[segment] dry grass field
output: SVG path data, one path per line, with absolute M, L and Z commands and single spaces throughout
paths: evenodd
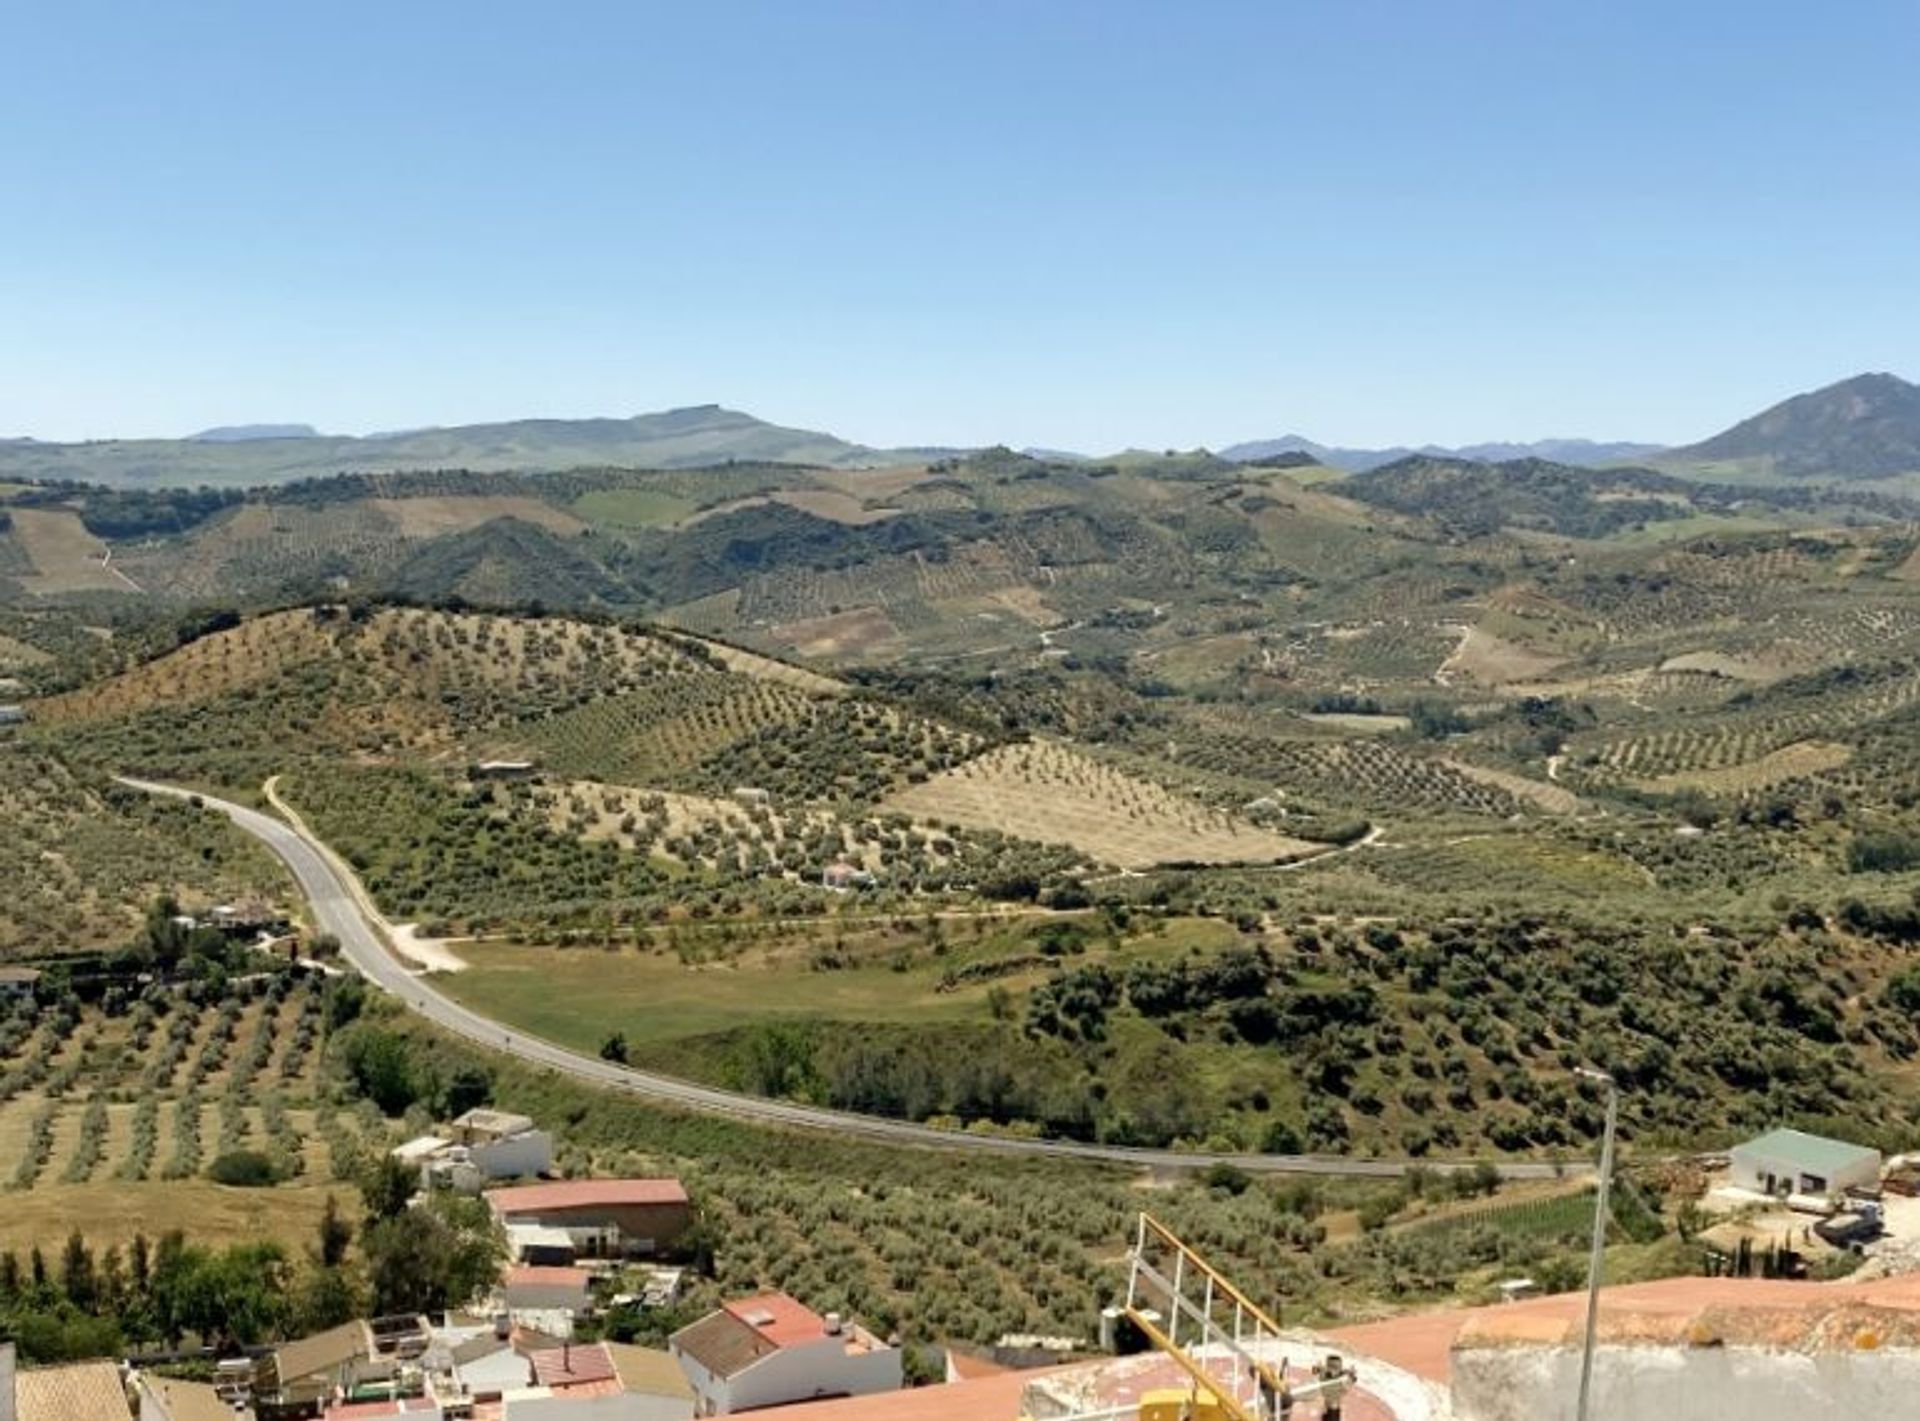
M 899 645 L 901 641 L 899 630 L 880 607 L 864 606 L 824 616 L 807 618 L 782 624 L 768 630 L 772 638 L 805 656 L 826 657 L 869 654 Z
M 565 536 L 577 535 L 589 525 L 581 519 L 532 497 L 504 495 L 430 496 L 370 500 L 370 504 L 391 519 L 403 538 L 426 539 L 471 530 L 495 519 L 511 517 Z
M 812 474 L 816 482 L 858 499 L 871 500 L 890 500 L 907 490 L 927 481 L 932 476 L 921 465 L 881 469 L 819 470 Z
M 216 1246 L 239 1242 L 276 1241 L 296 1250 L 311 1246 L 329 1195 L 348 1213 L 357 1206 L 357 1193 L 351 1184 L 329 1183 L 279 1186 L 269 1190 L 232 1188 L 197 1179 L 135 1184 L 104 1182 L 81 1185 L 48 1184 L 23 1194 L 8 1195 L 0 1212 L 0 1251 L 21 1251 L 38 1243 L 48 1253 L 77 1228 L 96 1248 L 129 1243 L 136 1233 L 144 1233 L 150 1241 L 171 1230 L 184 1231 L 195 1243 Z
M 1269 863 L 1295 860 L 1320 851 L 1323 846 L 1269 832 L 1232 815 L 1189 801 L 1159 786 L 1118 771 L 1051 741 L 1003 746 L 888 798 L 881 809 L 933 822 L 994 831 L 1042 842 L 1064 843 L 1100 861 L 1130 870 L 1171 863 Z
M 1491 687 L 1543 678 L 1564 662 L 1565 658 L 1538 652 L 1476 627 L 1468 627 L 1461 637 L 1460 644 L 1435 673 L 1434 679 L 1443 684 L 1466 679 Z
M 1407 730 L 1413 722 L 1405 715 L 1338 712 L 1302 712 L 1300 718 L 1310 723 L 1338 729 L 1357 734 L 1385 734 Z
M 124 592 L 141 590 L 106 563 L 107 546 L 85 528 L 78 514 L 65 509 L 10 509 L 13 536 L 25 550 L 36 571 L 20 580 L 30 594 L 45 595 L 102 590 Z

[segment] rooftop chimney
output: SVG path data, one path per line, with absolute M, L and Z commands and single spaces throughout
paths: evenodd
M 840 1335 L 843 1330 L 843 1318 L 838 1312 L 830 1312 L 825 1315 L 824 1321 L 826 1334 L 832 1336 Z

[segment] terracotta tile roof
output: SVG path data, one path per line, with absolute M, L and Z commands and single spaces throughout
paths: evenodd
M 1784 1280 L 1683 1278 L 1605 1288 L 1601 1294 L 1601 1328 L 1630 1325 L 1616 1320 L 1630 1314 L 1640 1320 L 1633 1325 L 1645 1330 L 1661 1326 L 1657 1319 L 1706 1319 L 1714 1309 L 1790 1309 L 1810 1318 L 1848 1304 L 1912 1311 L 1920 1308 L 1920 1275 L 1907 1275 L 1863 1283 L 1809 1283 Z M 1481 1308 L 1460 1308 L 1408 1316 L 1331 1330 L 1325 1335 L 1361 1357 L 1371 1356 L 1432 1381 L 1445 1383 L 1451 1379 L 1451 1351 L 1470 1323 L 1513 1332 L 1516 1341 L 1523 1328 L 1542 1342 L 1563 1334 L 1568 1322 L 1584 1318 L 1585 1293 L 1568 1293 Z
M 440 1408 L 432 1401 L 420 1398 L 402 1399 L 335 1404 L 322 1412 L 323 1421 L 382 1421 L 386 1418 L 413 1416 L 440 1416 Z
M 612 1358 L 605 1347 L 599 1343 L 566 1346 L 535 1352 L 530 1357 L 536 1385 L 558 1388 L 618 1379 Z
M 673 1346 L 696 1362 L 708 1372 L 720 1378 L 732 1377 L 777 1350 L 776 1345 L 730 1312 L 722 1308 L 674 1334 L 671 1340 Z
M 131 1412 L 118 1366 L 106 1360 L 69 1365 L 21 1370 L 15 1376 L 16 1421 L 130 1421 Z
M 587 1269 L 559 1266 L 525 1265 L 508 1269 L 503 1280 L 509 1287 L 519 1285 L 587 1288 L 594 1275 Z
M 825 1335 L 826 1325 L 824 1318 L 788 1295 L 774 1292 L 722 1304 L 725 1311 L 751 1328 L 776 1348 L 816 1341 Z
M 1017 1421 L 1021 1413 L 1021 1400 L 1027 1383 L 1039 1373 L 1018 1371 L 943 1385 L 920 1387 L 907 1392 L 887 1392 L 858 1397 L 814 1401 L 754 1410 L 755 1421 L 901 1421 L 909 1416 L 914 1421 Z
M 677 1360 L 667 1351 L 634 1345 L 609 1342 L 602 1344 L 611 1358 L 617 1375 L 625 1390 L 638 1394 L 692 1400 L 694 1392 Z
M 684 1187 L 676 1179 L 623 1179 L 619 1180 L 578 1180 L 512 1187 L 488 1191 L 485 1197 L 496 1214 L 506 1215 L 582 1208 L 687 1204 L 689 1200 Z

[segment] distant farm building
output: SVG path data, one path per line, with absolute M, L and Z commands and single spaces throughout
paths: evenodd
M 474 775 L 478 778 L 498 780 L 523 780 L 531 778 L 537 773 L 538 767 L 536 761 L 497 759 L 479 762 L 474 768 Z
M 822 873 L 822 886 L 837 891 L 845 891 L 872 887 L 875 881 L 873 874 L 862 867 L 840 860 L 828 866 Z
M 1772 1195 L 1830 1196 L 1851 1189 L 1871 1189 L 1878 1185 L 1882 1160 L 1879 1151 L 1790 1129 L 1778 1129 L 1740 1145 L 1730 1152 L 1731 1184 L 1754 1192 Z
M 43 974 L 37 969 L 22 967 L 6 966 L 0 968 L 0 998 L 10 998 L 29 997 L 35 994 Z
M 566 1234 L 578 1257 L 625 1257 L 650 1255 L 674 1244 L 692 1223 L 691 1203 L 683 1186 L 675 1179 L 627 1179 L 623 1180 L 578 1180 L 491 1190 L 485 1196 L 492 1212 L 509 1234 L 530 1226 Z
M 741 786 L 733 789 L 732 796 L 736 802 L 752 807 L 764 807 L 770 805 L 771 797 L 767 789 L 750 786 Z
M 18 705 L 0 705 L 0 726 L 14 725 L 22 723 L 27 719 L 27 714 L 24 708 Z

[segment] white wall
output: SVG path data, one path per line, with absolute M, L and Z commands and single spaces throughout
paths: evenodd
M 1800 1192 L 1801 1171 L 1795 1163 L 1786 1159 L 1778 1159 L 1736 1147 L 1729 1156 L 1731 1182 L 1739 1187 L 1761 1192 L 1765 1191 L 1765 1175 L 1771 1172 L 1776 1178 L 1790 1180 L 1793 1192 Z M 1823 1193 L 1835 1193 L 1850 1187 L 1871 1187 L 1879 1180 L 1879 1160 L 1877 1156 L 1864 1156 L 1860 1163 L 1839 1171 L 1827 1179 Z
M 620 1395 L 570 1398 L 564 1395 L 511 1400 L 505 1407 L 505 1421 L 687 1421 L 694 1416 L 693 1402 L 684 1399 L 625 1392 Z
M 486 1178 L 492 1180 L 529 1177 L 541 1174 L 551 1167 L 553 1155 L 552 1137 L 546 1132 L 535 1130 L 501 1140 L 470 1147 L 470 1157 Z
M 1698 1421 L 1805 1421 L 1826 1417 L 1893 1417 L 1913 1414 L 1914 1398 L 1920 1395 L 1920 1349 L 1838 1350 L 1815 1355 L 1741 1347 L 1601 1346 L 1595 1356 L 1592 1414 L 1597 1417 Z M 1457 1421 L 1574 1421 L 1581 1356 L 1578 1346 L 1509 1345 L 1457 1349 L 1452 1356 L 1453 1407 Z
M 903 1381 L 900 1350 L 891 1348 L 850 1355 L 845 1351 L 845 1338 L 833 1338 L 803 1347 L 787 1347 L 768 1355 L 733 1377 L 727 1382 L 727 1402 L 729 1411 L 807 1400 L 821 1396 L 862 1395 L 899 1389 Z

